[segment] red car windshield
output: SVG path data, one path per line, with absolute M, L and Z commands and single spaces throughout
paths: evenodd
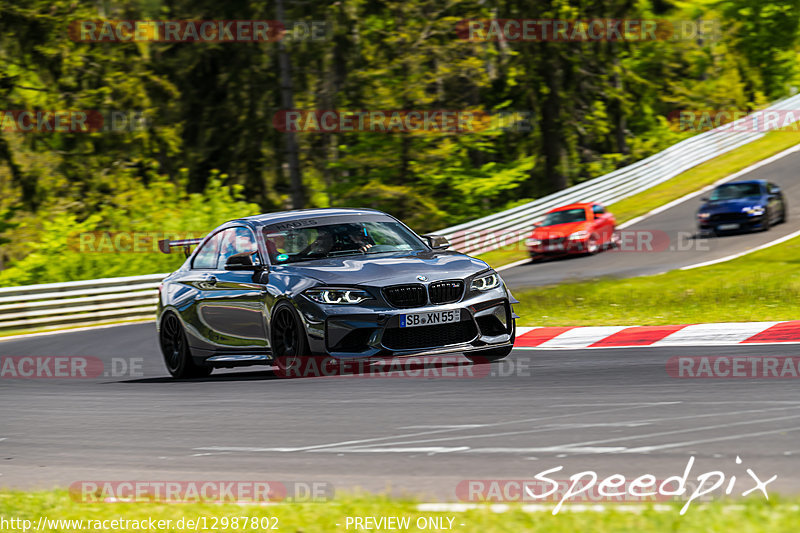
M 574 209 L 570 209 L 548 213 L 541 226 L 549 226 L 561 224 L 585 221 L 586 219 L 586 211 L 582 208 L 578 208 Z

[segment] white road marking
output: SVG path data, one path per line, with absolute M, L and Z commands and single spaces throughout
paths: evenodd
M 461 430 L 461 428 L 452 428 L 407 434 L 395 435 L 365 439 L 355 440 L 301 447 L 284 447 L 278 448 L 213 446 L 192 448 L 197 451 L 228 451 L 251 452 L 292 452 L 313 450 L 323 448 L 347 446 L 372 442 L 376 442 L 400 438 L 429 435 Z M 674 402 L 653 402 L 648 404 L 640 404 L 609 410 L 598 410 L 579 413 L 567 413 L 558 415 L 500 422 L 484 425 L 484 427 L 495 427 L 532 422 L 536 422 L 580 415 L 603 414 L 641 408 L 643 407 L 670 404 Z
M 474 428 L 485 427 L 485 424 L 466 424 L 464 425 L 425 425 L 405 426 L 397 428 L 399 429 L 437 429 L 460 428 L 469 429 Z
M 53 335 L 76 332 L 88 331 L 123 326 L 142 324 L 150 322 L 155 323 L 155 320 L 148 318 L 149 319 L 135 320 L 128 321 L 123 323 L 81 327 L 40 332 L 6 336 L 0 336 L 0 342 L 8 341 L 26 338 Z
M 312 450 L 311 453 L 425 453 L 429 454 L 450 453 L 468 451 L 470 448 L 466 445 L 461 447 L 418 447 L 396 448 L 330 448 L 326 449 Z
M 401 445 L 418 444 L 467 439 L 474 439 L 525 435 L 562 429 L 554 425 L 531 429 L 507 432 L 473 435 L 453 435 L 445 437 L 384 443 L 387 446 L 396 447 Z M 567 451 L 566 448 L 582 447 L 590 445 L 628 439 L 645 438 L 649 436 L 658 436 L 731 426 L 752 423 L 759 423 L 764 420 L 753 420 L 716 426 L 708 426 L 704 428 L 693 428 L 686 430 L 675 430 L 668 432 L 662 432 L 639 436 L 633 436 L 611 439 L 607 441 L 598 441 L 582 443 L 551 446 L 540 448 L 523 448 L 527 451 L 519 453 L 535 453 L 539 451 Z M 637 422 L 655 423 L 664 421 L 683 420 L 711 417 L 730 416 L 738 416 L 744 414 L 751 414 L 786 410 L 794 407 L 777 407 L 773 408 L 750 410 L 726 413 L 710 413 L 672 417 L 649 419 L 642 420 Z M 375 445 L 364 445 L 336 448 L 340 450 L 351 451 L 358 449 L 367 449 Z M 771 420 L 781 420 L 794 417 L 783 417 Z
M 409 436 L 419 436 L 437 434 L 445 431 L 422 432 L 413 434 L 389 436 L 362 440 L 303 447 L 230 447 L 218 446 L 194 448 L 194 450 L 224 452 L 310 452 L 353 453 L 367 452 L 375 450 L 379 453 L 447 453 L 465 451 L 472 453 L 540 453 L 544 452 L 595 453 L 619 453 L 629 449 L 625 447 L 599 447 L 594 445 L 619 441 L 703 431 L 733 426 L 763 423 L 800 417 L 797 415 L 777 418 L 749 420 L 718 425 L 620 437 L 611 439 L 531 448 L 501 448 L 495 447 L 473 448 L 468 446 L 454 447 L 401 447 L 405 445 L 461 440 L 523 435 L 564 429 L 565 425 L 552 424 L 533 429 L 484 434 L 450 435 L 445 437 L 377 443 L 377 442 Z M 788 406 L 736 411 L 721 413 L 708 413 L 636 420 L 618 423 L 608 423 L 609 426 L 624 426 L 633 427 L 669 421 L 752 414 L 792 409 L 796 408 L 796 402 Z M 496 426 L 537 421 L 541 419 L 517 420 L 484 425 L 480 427 Z M 586 412 L 542 417 L 548 419 L 597 413 Z M 575 424 L 571 426 L 595 427 L 599 424 Z M 602 413 L 629 410 L 629 407 L 600 412 Z M 661 404 L 661 402 L 640 404 L 644 407 Z M 359 444 L 365 442 L 372 443 L 353 446 L 348 444 Z M 665 402 L 670 405 L 681 402 Z
M 783 243 L 796 237 L 800 236 L 800 230 L 798 230 L 785 236 L 753 248 L 741 252 L 717 259 L 707 261 L 687 266 L 681 267 L 680 270 L 688 270 L 720 263 L 732 260 L 749 254 L 761 250 Z
M 493 270 L 499 272 L 529 263 L 531 260 L 531 258 L 527 258 L 522 260 L 517 261 L 498 267 Z M 517 242 L 522 242 L 521 240 Z
M 712 442 L 716 442 L 732 440 L 737 440 L 743 438 L 767 435 L 788 432 L 800 431 L 800 427 L 795 427 L 791 428 L 783 428 L 775 430 L 765 431 L 760 432 L 719 437 L 661 445 L 649 446 L 628 449 L 623 453 L 648 453 L 652 451 L 682 447 Z

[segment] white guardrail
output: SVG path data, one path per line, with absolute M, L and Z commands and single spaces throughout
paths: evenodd
M 534 223 L 549 210 L 560 205 L 584 201 L 593 201 L 610 204 L 662 183 L 695 166 L 764 136 L 764 132 L 741 126 L 750 118 L 744 118 L 682 141 L 652 156 L 610 173 L 514 208 L 436 232 L 447 237 L 455 250 L 475 255 L 523 240 L 530 232 Z M 153 318 L 156 309 L 158 284 L 167 274 L 150 275 L 0 288 L 0 332 L 57 329 L 69 327 Z M 764 114 L 772 111 L 788 111 L 800 108 L 800 95 L 796 95 L 758 112 Z M 779 127 L 784 123 L 780 119 L 774 126 Z

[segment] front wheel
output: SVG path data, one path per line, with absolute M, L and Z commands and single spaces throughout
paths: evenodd
M 286 302 L 280 302 L 273 312 L 270 326 L 271 334 L 273 359 L 275 366 L 284 371 L 294 368 L 298 365 L 302 357 L 309 355 L 308 342 L 301 322 L 293 306 Z
M 593 233 L 589 238 L 586 245 L 586 253 L 589 255 L 593 255 L 597 253 L 600 249 L 597 236 Z
M 183 326 L 175 313 L 167 312 L 162 320 L 159 336 L 160 345 L 167 369 L 174 378 L 183 379 L 197 377 L 206 377 L 212 373 L 212 367 L 198 365 L 194 363 Z
M 766 232 L 770 229 L 771 225 L 771 217 L 772 215 L 769 210 L 766 210 L 763 215 L 762 230 Z

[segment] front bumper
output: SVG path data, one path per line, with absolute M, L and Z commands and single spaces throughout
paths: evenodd
M 321 305 L 302 297 L 298 298 L 298 307 L 305 324 L 312 355 L 323 355 L 343 359 L 377 357 L 417 356 L 459 352 L 478 352 L 488 349 L 513 345 L 515 331 L 514 316 L 508 294 L 504 288 L 500 288 L 480 293 L 467 293 L 460 302 L 443 305 L 429 305 L 407 309 L 400 309 L 380 304 L 372 306 L 356 305 Z M 460 313 L 460 321 L 446 324 L 400 328 L 400 315 L 442 311 L 455 310 Z
M 766 215 L 750 216 L 743 213 L 717 213 L 706 219 L 698 219 L 698 228 L 700 232 L 708 232 L 712 231 L 716 233 L 752 231 L 763 229 L 766 221 Z
M 527 246 L 528 252 L 531 257 L 554 256 L 585 253 L 587 250 L 588 237 L 581 240 L 570 240 L 566 238 L 553 239 L 549 241 L 542 241 L 542 244 L 531 246 Z

